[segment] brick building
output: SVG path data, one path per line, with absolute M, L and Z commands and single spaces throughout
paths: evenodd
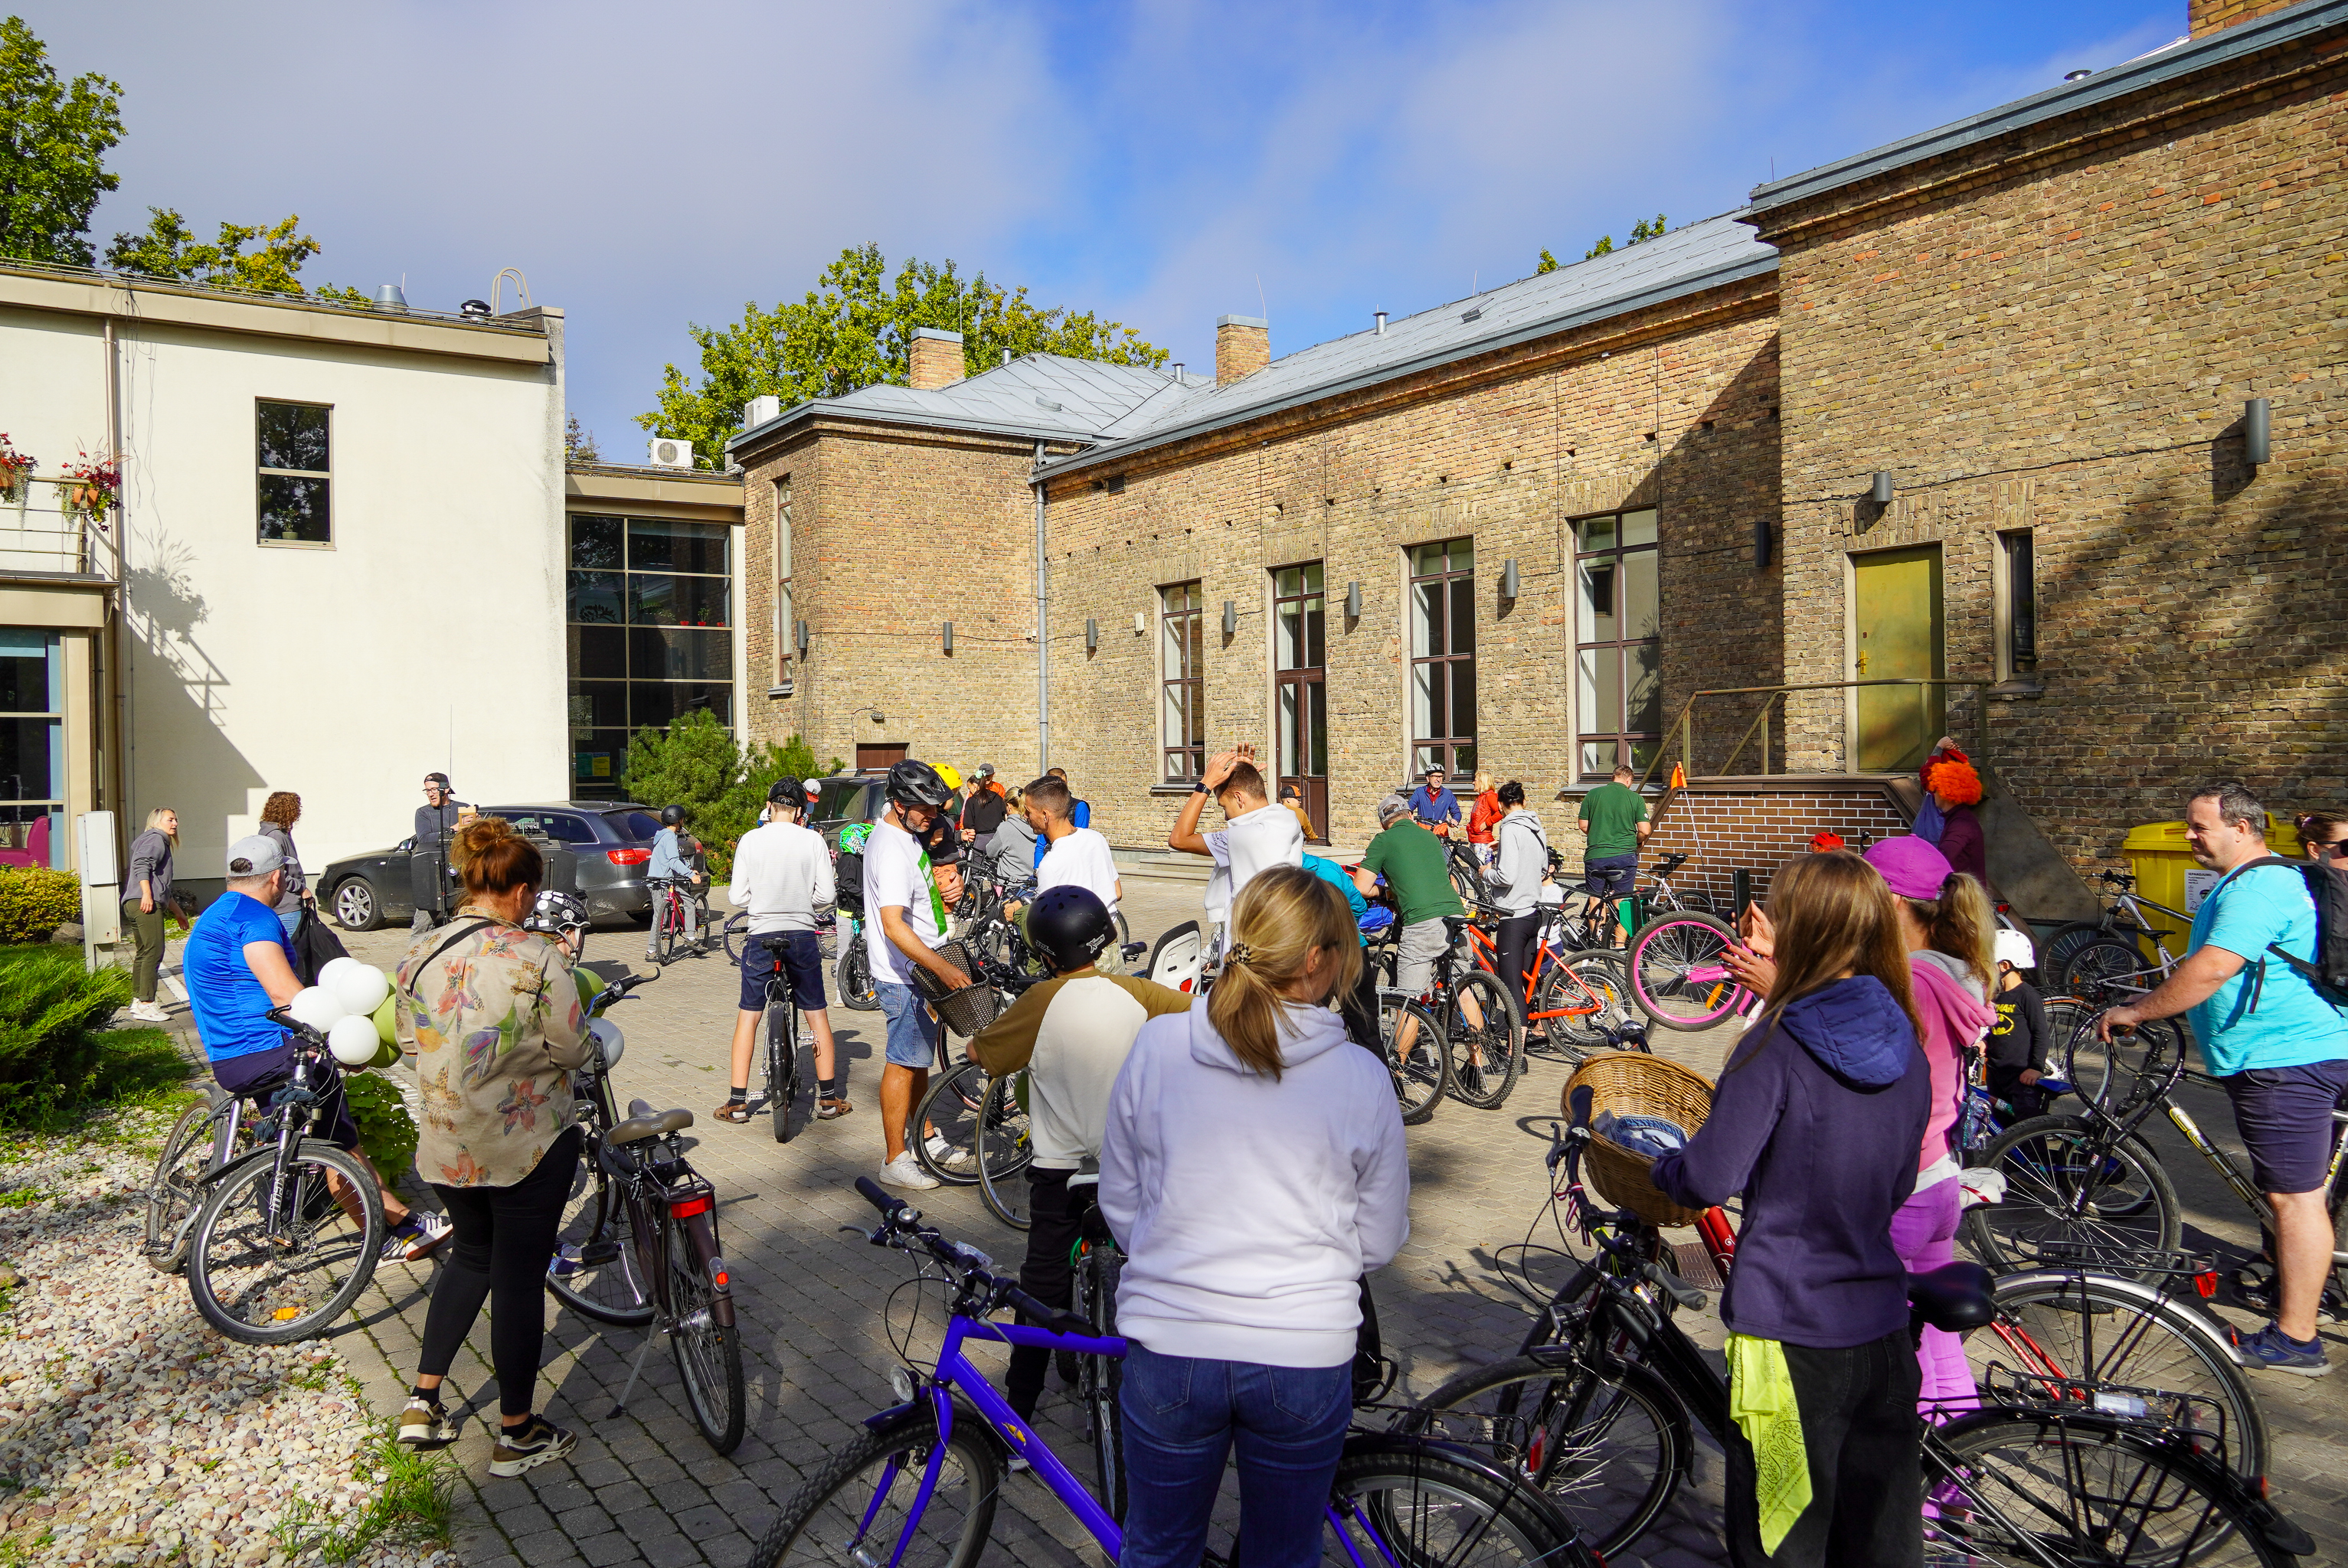
M 2068 871 L 2112 855 L 2127 824 L 2175 815 L 2178 786 L 2213 770 L 2240 771 L 2280 808 L 2336 798 L 2348 714 L 2339 679 L 2348 635 L 2326 598 L 2343 561 L 2339 374 L 2348 0 L 2193 5 L 2188 39 L 2011 105 L 1757 190 L 1746 210 L 1274 359 L 1262 321 L 1224 318 L 1214 378 L 1049 358 L 967 368 L 951 333 L 916 344 L 914 384 L 807 404 L 757 423 L 733 448 L 747 473 L 749 734 L 805 733 L 820 753 L 1068 767 L 1120 845 L 1156 841 L 1203 752 L 1242 740 L 1303 787 L 1324 832 L 1358 845 L 1375 798 L 1430 762 L 1521 777 L 1540 799 L 1628 759 L 1740 776 L 1759 808 L 1719 809 L 1756 866 L 1797 845 L 1838 788 L 1854 825 L 1898 817 L 1890 783 L 1944 729 L 1982 740 L 2014 857 L 1993 874 L 2075 903 Z M 1838 686 L 1884 677 L 1948 685 Z

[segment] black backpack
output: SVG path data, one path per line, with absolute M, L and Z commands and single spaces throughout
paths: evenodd
M 2225 886 L 2247 871 L 2266 866 L 2288 867 L 2301 875 L 2316 910 L 2316 938 L 2312 960 L 2288 952 L 2278 944 L 2270 944 L 2268 952 L 2287 964 L 2313 988 L 2320 999 L 2336 1009 L 2348 1009 L 2348 871 L 2326 861 L 2268 856 L 2238 867 L 2209 895 L 2213 897 Z M 2255 1011 L 2269 960 L 2260 958 L 2250 1009 Z
M 860 917 L 864 912 L 863 858 L 862 851 L 835 848 L 835 907 Z

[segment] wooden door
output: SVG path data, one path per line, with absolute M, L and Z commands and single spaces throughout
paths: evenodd
M 1854 679 L 1939 678 L 1944 675 L 1944 632 L 1940 548 L 1931 546 L 1854 557 Z M 1921 766 L 1945 725 L 1945 688 L 1935 686 L 1857 688 L 1857 764 L 1859 772 L 1907 772 Z
M 884 771 L 908 757 L 908 744 L 860 744 L 856 745 L 856 766 L 859 772 L 876 772 Z

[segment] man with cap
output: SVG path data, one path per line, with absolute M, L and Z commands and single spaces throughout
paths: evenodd
M 830 1121 L 852 1111 L 839 1076 L 834 1039 L 827 1012 L 822 956 L 816 933 L 818 909 L 837 900 L 832 858 L 820 835 L 801 825 L 806 794 L 798 779 L 783 777 L 770 785 L 762 825 L 743 835 L 736 845 L 728 896 L 734 906 L 749 911 L 749 934 L 743 949 L 737 1019 L 733 1039 L 729 1100 L 714 1112 L 721 1122 L 748 1122 L 747 1086 L 769 979 L 778 965 L 793 1005 L 803 1010 L 813 1042 L 819 1090 L 818 1118 Z M 789 1116 L 790 1105 L 767 1106 L 778 1119 Z
M 266 1015 L 304 989 L 294 971 L 292 948 L 274 910 L 283 880 L 284 855 L 276 841 L 256 834 L 230 845 L 226 864 L 227 891 L 197 918 L 185 946 L 183 967 L 191 1012 L 216 1080 L 229 1092 L 265 1104 L 276 1087 L 290 1081 L 297 1054 L 283 1028 Z M 445 1241 L 449 1232 L 443 1215 L 412 1211 L 393 1191 L 382 1188 L 383 1211 L 389 1232 L 382 1255 L 384 1260 L 421 1260 Z M 357 1129 L 341 1091 L 341 1075 L 336 1068 L 313 1129 L 352 1154 L 383 1187 L 360 1145 Z M 357 1219 L 358 1195 L 337 1191 L 336 1199 Z
M 426 804 L 416 809 L 413 828 L 413 851 L 440 856 L 433 886 L 445 886 L 446 851 L 450 835 L 460 825 L 459 815 L 470 806 L 456 799 L 448 774 L 435 771 L 426 775 L 422 786 Z M 420 933 L 435 925 L 436 911 L 424 901 L 419 899 L 412 928 Z

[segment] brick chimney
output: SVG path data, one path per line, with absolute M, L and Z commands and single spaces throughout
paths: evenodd
M 1268 323 L 1264 319 L 1228 314 L 1218 319 L 1216 344 L 1216 379 L 1220 384 L 1237 382 L 1266 367 L 1270 361 Z
M 915 329 L 911 347 L 910 385 L 916 390 L 939 390 L 965 379 L 963 335 L 958 333 L 923 327 Z
M 2189 34 L 2193 36 L 2199 37 L 2288 7 L 2296 0 L 2188 0 Z

